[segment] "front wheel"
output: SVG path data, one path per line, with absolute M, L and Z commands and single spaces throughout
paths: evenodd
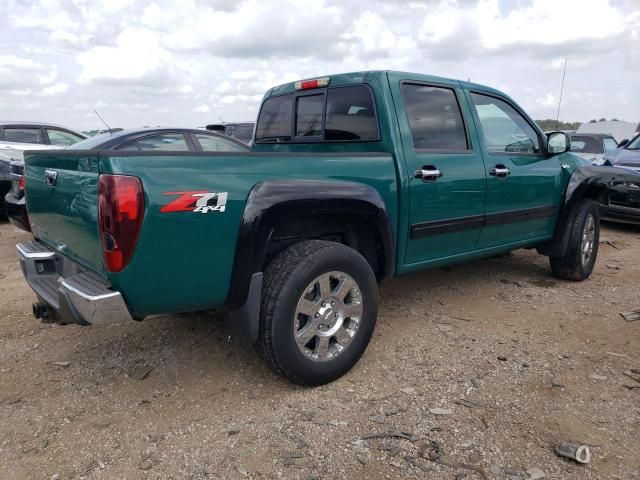
M 578 206 L 571 222 L 569 234 L 569 242 L 564 257 L 550 257 L 550 263 L 553 274 L 559 278 L 575 281 L 582 281 L 589 277 L 594 267 L 598 252 L 600 227 L 599 209 L 597 203 L 589 199 L 584 199 Z
M 295 244 L 276 256 L 266 269 L 261 307 L 259 335 L 256 347 L 271 368 L 296 384 L 305 385 L 321 385 L 335 380 L 352 368 L 365 351 L 375 326 L 378 304 L 378 294 L 375 276 L 368 262 L 356 251 L 346 246 L 333 242 L 310 240 Z

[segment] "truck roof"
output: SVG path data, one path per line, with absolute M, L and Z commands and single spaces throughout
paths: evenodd
M 387 70 L 372 70 L 328 75 L 318 75 L 308 79 L 302 79 L 298 81 L 302 81 L 327 77 L 331 79 L 330 86 L 341 86 L 365 83 L 368 77 L 377 76 L 385 76 L 391 73 L 402 75 L 427 82 L 438 83 L 445 81 L 458 81 L 462 85 L 467 88 L 477 89 L 492 93 L 499 94 L 504 96 L 505 94 L 493 88 L 481 84 L 444 77 L 425 74 Z M 291 93 L 296 91 L 295 82 L 288 82 L 272 88 L 264 95 L 267 97 Z

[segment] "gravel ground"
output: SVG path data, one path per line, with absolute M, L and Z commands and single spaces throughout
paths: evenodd
M 547 259 L 529 250 L 384 282 L 377 330 L 364 357 L 348 375 L 329 385 L 312 389 L 293 386 L 270 372 L 248 345 L 229 338 L 220 317 L 211 313 L 166 316 L 109 327 L 62 326 L 38 323 L 30 314 L 33 295 L 22 278 L 13 245 L 29 236 L 2 222 L 0 234 L 0 479 L 242 479 L 246 478 L 323 479 L 341 478 L 527 479 L 539 468 L 551 479 L 640 479 L 640 388 L 640 383 L 622 373 L 640 367 L 640 321 L 626 322 L 619 313 L 640 308 L 640 228 L 607 225 L 603 231 L 598 264 L 591 280 L 577 284 L 551 278 Z M 586 467 L 555 455 L 553 445 L 565 439 L 590 445 L 592 460 Z

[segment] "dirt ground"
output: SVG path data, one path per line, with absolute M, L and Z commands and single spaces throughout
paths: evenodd
M 364 357 L 348 375 L 329 385 L 313 389 L 293 386 L 271 372 L 247 344 L 229 338 L 222 321 L 216 314 L 173 315 L 107 327 L 60 326 L 40 323 L 31 316 L 32 293 L 22 278 L 13 244 L 29 237 L 6 223 L 0 223 L 0 479 L 273 479 L 411 478 L 444 479 L 529 479 L 540 468 L 548 479 L 640 479 L 640 388 L 640 383 L 622 373 L 640 367 L 640 321 L 626 322 L 619 313 L 640 308 L 640 228 L 608 225 L 603 230 L 598 263 L 591 279 L 579 284 L 556 280 L 550 275 L 547 259 L 530 250 L 384 282 L 377 330 Z M 593 456 L 586 467 L 555 455 L 553 446 L 564 439 L 589 444 Z M 430 412 L 434 407 L 451 411 L 444 416 Z

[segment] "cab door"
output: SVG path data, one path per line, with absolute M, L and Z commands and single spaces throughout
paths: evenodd
M 482 148 L 487 177 L 486 223 L 478 242 L 478 248 L 483 249 L 520 244 L 550 238 L 553 234 L 561 200 L 561 190 L 562 170 L 558 156 L 547 156 L 542 134 L 519 108 L 507 98 L 480 91 L 467 91 Z
M 449 261 L 454 258 L 474 251 L 484 222 L 486 185 L 485 169 L 479 149 L 475 146 L 476 140 L 470 133 L 470 113 L 459 82 L 420 76 L 413 78 L 390 73 L 389 77 L 398 119 L 409 191 L 408 237 L 404 261 L 409 270 L 440 261 Z

